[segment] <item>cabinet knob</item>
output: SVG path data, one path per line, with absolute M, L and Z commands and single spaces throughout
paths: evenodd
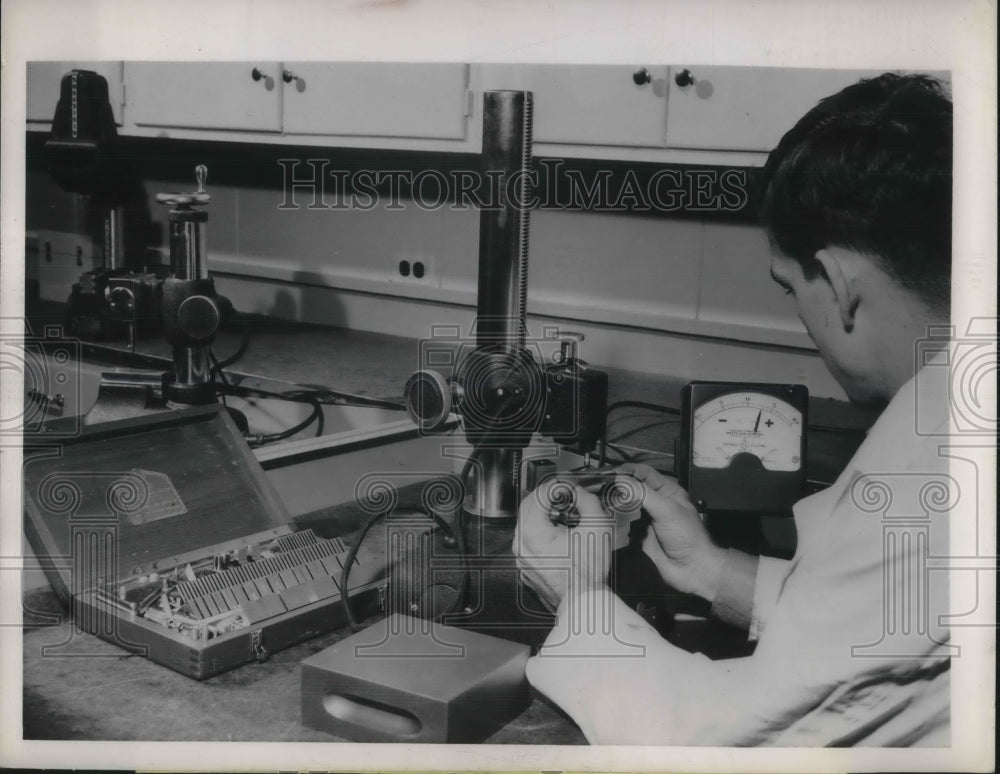
M 288 69 L 282 71 L 282 79 L 286 84 L 290 84 L 294 83 L 294 87 L 299 93 L 303 93 L 306 88 L 306 80 Z
M 644 66 L 634 71 L 632 75 L 632 78 L 635 84 L 640 86 L 652 82 L 652 77 L 648 70 Z
M 254 82 L 259 82 L 263 81 L 264 86 L 267 91 L 273 90 L 274 86 L 274 78 L 266 73 L 260 68 L 255 66 L 251 71 L 251 77 Z
M 685 68 L 676 73 L 674 80 L 679 87 L 686 87 L 692 85 L 695 80 L 691 71 Z

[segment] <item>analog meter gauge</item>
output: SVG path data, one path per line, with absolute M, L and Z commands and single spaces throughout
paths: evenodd
M 678 478 L 702 511 L 708 513 L 777 513 L 789 511 L 794 503 L 804 495 L 806 481 L 805 448 L 808 390 L 802 385 L 713 382 L 691 382 L 683 390 L 681 428 L 675 462 Z

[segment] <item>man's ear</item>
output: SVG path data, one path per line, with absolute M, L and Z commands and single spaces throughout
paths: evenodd
M 820 250 L 815 254 L 816 261 L 821 265 L 833 291 L 844 329 L 848 332 L 853 331 L 856 311 L 860 300 L 857 290 L 855 272 L 856 266 L 854 262 L 850 260 L 847 252 L 835 247 L 828 247 Z

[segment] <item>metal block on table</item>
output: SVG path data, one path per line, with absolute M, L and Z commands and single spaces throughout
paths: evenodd
M 524 671 L 529 654 L 528 646 L 481 634 L 395 614 L 303 661 L 301 697 L 303 724 L 343 738 L 361 742 L 480 742 L 522 712 L 531 698 Z

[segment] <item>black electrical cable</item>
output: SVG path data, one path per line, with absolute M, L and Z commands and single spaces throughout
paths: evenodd
M 669 417 L 657 421 L 640 425 L 623 432 L 610 440 L 614 444 L 639 433 L 666 424 L 672 424 L 678 421 L 675 417 Z
M 446 533 L 455 543 L 463 571 L 462 580 L 454 602 L 450 608 L 438 617 L 442 619 L 459 606 L 466 596 L 470 583 L 470 572 L 468 561 L 463 512 L 463 507 L 460 503 L 455 513 L 455 523 L 451 526 L 440 516 L 433 512 L 427 514 L 439 526 L 443 527 Z M 370 518 L 363 527 L 345 559 L 341 575 L 340 584 L 344 609 L 350 625 L 353 631 L 358 631 L 359 627 L 350 605 L 349 592 L 349 580 L 350 572 L 364 538 L 375 524 L 390 517 L 391 512 L 382 512 Z M 481 446 L 476 446 L 466 461 L 459 476 L 464 489 L 476 458 L 478 458 Z
M 635 459 L 629 454 L 615 444 L 609 442 L 605 444 L 607 448 L 611 450 L 621 457 L 624 462 L 629 463 L 635 462 Z
M 249 330 L 245 322 L 239 315 L 235 315 L 233 318 L 241 329 L 242 336 L 240 345 L 234 353 L 225 359 L 214 364 L 212 369 L 212 373 L 221 373 L 222 369 L 229 367 L 239 361 L 245 354 L 248 349 L 250 340 Z
M 305 429 L 315 421 L 317 424 L 317 436 L 322 435 L 323 410 L 321 405 L 314 404 L 313 409 L 308 417 L 296 425 L 278 433 L 266 434 L 257 434 L 252 437 L 253 445 L 260 445 L 284 440 L 293 436 Z
M 296 389 L 271 395 L 294 400 L 301 399 L 307 402 L 314 400 L 322 404 L 346 405 L 350 406 L 380 408 L 388 410 L 405 411 L 407 407 L 401 402 L 375 398 L 338 391 L 320 385 L 296 384 Z M 235 314 L 232 319 L 236 322 L 242 333 L 240 344 L 234 354 L 219 362 L 211 350 L 212 367 L 210 372 L 213 376 L 218 375 L 224 383 L 229 383 L 223 370 L 239 361 L 247 352 L 250 341 L 249 329 L 244 318 Z
M 270 399 L 276 399 L 309 404 L 313 410 L 306 419 L 292 427 L 278 433 L 256 435 L 251 437 L 250 441 L 256 445 L 284 440 L 299 433 L 315 421 L 317 425 L 317 436 L 322 435 L 325 422 L 322 404 L 314 399 L 306 396 L 292 396 L 288 394 L 224 383 L 216 385 L 216 390 L 219 394 L 240 397 L 260 397 Z
M 647 450 L 628 448 L 634 452 L 636 456 L 629 454 L 622 448 L 611 445 L 611 447 L 615 453 L 621 456 L 623 462 L 649 464 L 646 460 L 651 457 L 662 457 L 673 458 L 672 454 Z M 671 470 L 667 470 L 651 466 L 655 470 L 664 475 L 672 477 L 676 477 L 675 471 Z
M 442 619 L 460 605 L 467 594 L 471 579 L 468 561 L 463 505 L 460 503 L 454 514 L 454 524 L 450 525 L 439 515 L 432 512 L 427 515 L 446 530 L 446 534 L 455 542 L 463 570 L 462 580 L 455 601 L 451 607 L 438 617 Z M 351 569 L 364 538 L 375 524 L 390 517 L 391 512 L 382 512 L 370 518 L 364 525 L 345 559 L 341 575 L 341 596 L 347 618 L 353 631 L 358 631 L 358 625 L 350 606 L 348 583 Z M 487 426 L 479 443 L 474 446 L 472 451 L 464 463 L 459 476 L 464 491 L 474 466 L 489 439 L 489 436 L 503 420 L 503 414 L 511 405 L 517 403 L 519 399 L 513 398 L 501 404 L 493 421 Z
M 455 601 L 451 607 L 438 617 L 443 618 L 459 606 L 467 594 L 470 581 L 470 575 L 462 514 L 464 510 L 460 504 L 455 514 L 455 525 L 450 525 L 438 514 L 432 512 L 427 515 L 439 526 L 443 528 L 456 545 L 463 571 L 462 580 Z M 357 631 L 359 627 L 350 605 L 349 592 L 349 582 L 350 572 L 364 538 L 375 524 L 390 517 L 391 512 L 382 512 L 370 518 L 363 527 L 345 559 L 340 581 L 344 609 L 352 630 Z M 467 483 L 467 475 L 471 472 L 473 461 L 478 455 L 479 447 L 477 447 L 466 461 L 460 476 L 463 486 Z
M 670 414 L 680 414 L 680 410 L 667 406 L 648 402 L 633 400 L 623 400 L 612 403 L 608 407 L 605 413 L 609 414 L 616 409 L 629 407 L 645 409 Z
M 331 391 L 291 390 L 278 392 L 242 385 L 232 384 L 228 386 L 237 393 L 232 391 L 227 393 L 233 395 L 279 399 L 295 402 L 317 403 L 323 405 L 340 405 L 366 408 L 371 407 L 378 407 L 394 410 L 398 408 L 393 402 L 376 399 L 368 399 L 363 396 L 352 396 L 346 393 L 341 393 L 345 397 L 334 400 L 324 400 L 325 396 L 329 395 Z M 359 402 L 354 403 L 356 397 Z
M 216 392 L 224 398 L 227 395 L 241 397 L 256 397 L 306 403 L 312 406 L 313 410 L 307 419 L 293 427 L 279 433 L 254 435 L 250 440 L 254 445 L 274 442 L 286 439 L 300 432 L 314 422 L 317 423 L 316 437 L 322 435 L 325 421 L 322 405 L 336 405 L 383 408 L 395 410 L 401 407 L 389 401 L 384 401 L 327 390 L 317 390 L 303 389 L 277 392 L 230 383 L 215 358 L 214 354 L 210 350 L 209 355 L 215 364 L 213 370 L 222 380 L 222 384 L 216 383 Z M 322 399 L 333 396 L 333 400 Z
M 387 399 L 371 398 L 361 395 L 333 390 L 329 388 L 310 385 L 295 385 L 298 389 L 289 391 L 285 394 L 300 396 L 310 396 L 324 403 L 336 405 L 351 405 L 361 407 L 369 407 L 397 411 L 405 411 L 407 407 L 402 403 Z
M 838 427 L 825 425 L 811 424 L 807 426 L 807 431 L 829 432 L 830 433 L 857 436 L 867 435 L 868 430 L 862 428 L 848 427 Z
M 221 379 L 224 385 L 228 386 L 229 382 L 226 376 L 219 366 L 218 361 L 212 349 L 210 347 L 208 353 L 213 365 L 211 373 L 217 373 Z M 224 393 L 220 393 L 223 406 L 228 407 Z
M 311 397 L 326 405 L 344 405 L 360 407 L 377 408 L 394 411 L 406 411 L 405 405 L 389 400 L 374 398 L 336 391 L 326 388 L 288 390 L 287 394 L 293 396 Z
M 375 515 L 366 522 L 348 553 L 344 561 L 340 579 L 341 594 L 345 613 L 353 631 L 359 631 L 359 625 L 351 608 L 349 596 L 349 583 L 350 571 L 355 561 L 361 545 L 365 537 L 372 527 L 376 524 L 391 517 L 391 512 L 385 511 Z M 440 615 L 440 619 L 450 613 L 464 599 L 469 583 L 469 571 L 464 543 L 457 535 L 451 526 L 438 514 L 432 512 L 427 514 L 436 524 L 454 537 L 459 547 L 459 554 L 463 569 L 462 581 L 456 599 L 451 608 Z

